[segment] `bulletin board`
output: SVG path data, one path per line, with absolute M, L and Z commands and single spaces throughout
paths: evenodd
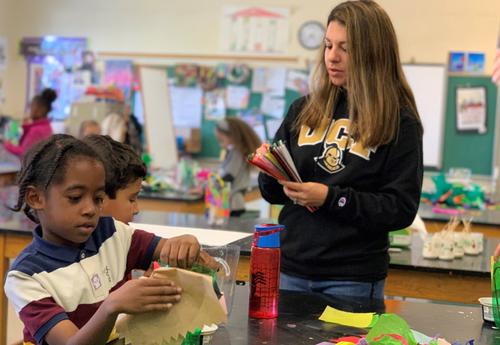
M 217 121 L 205 118 L 205 116 L 202 116 L 201 127 L 201 136 L 202 140 L 201 147 L 201 152 L 195 155 L 197 157 L 219 157 L 220 153 L 220 148 L 215 136 L 215 126 Z M 250 91 L 250 95 L 248 105 L 245 109 L 238 109 L 238 110 L 227 108 L 226 111 L 226 116 L 238 116 L 247 113 L 258 113 L 261 105 L 263 96 L 262 93 Z M 284 95 L 285 104 L 283 113 L 280 118 L 284 118 L 286 112 L 293 101 L 302 96 L 299 92 L 285 88 Z M 244 83 L 236 84 L 239 86 L 245 86 L 251 89 L 253 74 L 253 69 L 250 67 L 250 74 L 248 79 Z M 169 78 L 173 78 L 175 73 L 174 70 L 175 66 L 167 66 L 167 73 Z M 278 119 L 264 114 L 264 122 Z M 268 140 L 272 139 L 275 133 L 268 133 L 266 129 L 266 136 Z M 224 81 L 226 87 L 229 85 L 234 85 L 228 80 Z
M 204 157 L 219 157 L 220 152 L 220 148 L 214 134 L 215 128 L 215 121 L 208 121 L 203 118 L 202 123 L 202 150 L 197 156 Z M 293 91 L 287 90 L 285 93 L 285 113 L 296 98 L 302 97 L 299 93 Z M 250 99 L 249 108 L 258 108 L 261 102 L 262 96 L 259 94 L 252 93 Z M 275 133 L 266 133 L 267 137 L 269 140 L 273 138 Z M 228 116 L 236 116 L 236 111 L 228 111 Z M 265 120 L 270 120 L 267 116 Z M 287 114 L 283 114 L 283 118 Z
M 445 136 L 443 156 L 443 171 L 447 171 L 449 168 L 456 167 L 469 168 L 473 174 L 488 175 L 492 174 L 493 157 L 494 147 L 494 136 L 496 125 L 496 121 L 495 117 L 497 96 L 497 88 L 491 81 L 490 76 L 449 76 L 448 81 L 446 111 Z M 484 133 L 480 133 L 476 131 L 457 131 L 456 102 L 456 89 L 460 87 L 484 87 L 486 90 L 486 129 Z

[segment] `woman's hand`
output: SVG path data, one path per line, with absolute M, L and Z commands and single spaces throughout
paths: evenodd
M 284 181 L 282 180 L 278 182 L 283 185 L 283 189 L 285 194 L 295 203 L 304 206 L 310 206 L 319 207 L 323 205 L 326 199 L 328 192 L 328 186 L 320 183 L 312 182 L 300 183 L 296 182 Z
M 162 239 L 161 243 L 162 245 L 159 259 L 170 266 L 184 268 L 190 268 L 198 258 L 200 250 L 200 245 L 196 237 L 191 235 L 183 235 L 181 236 L 173 237 L 169 239 Z
M 154 311 L 168 310 L 181 299 L 181 288 L 176 286 L 169 280 L 153 278 L 141 278 L 127 281 L 125 284 L 110 294 L 105 301 L 110 313 L 116 314 L 120 313 L 135 314 Z

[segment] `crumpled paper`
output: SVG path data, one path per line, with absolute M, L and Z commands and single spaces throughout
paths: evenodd
M 227 317 L 215 294 L 211 276 L 176 268 L 160 268 L 153 271 L 151 277 L 171 280 L 178 286 L 182 288 L 181 300 L 168 311 L 151 312 L 134 315 L 126 315 L 117 321 L 116 327 L 121 337 L 125 337 L 125 341 L 134 345 L 167 345 L 181 344 L 187 331 L 192 331 L 196 328 L 201 328 L 207 324 L 227 322 Z

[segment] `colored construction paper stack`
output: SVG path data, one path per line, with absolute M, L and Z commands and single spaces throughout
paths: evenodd
M 253 153 L 248 156 L 248 162 L 261 170 L 261 171 L 278 180 L 283 180 L 302 183 L 302 181 L 299 175 L 292 158 L 288 150 L 283 141 L 280 140 L 273 144 L 264 143 Z M 311 206 L 306 206 L 309 211 L 313 212 L 318 208 Z

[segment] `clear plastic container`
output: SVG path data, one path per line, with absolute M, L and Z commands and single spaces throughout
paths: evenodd
M 240 254 L 240 246 L 231 244 L 230 245 L 210 247 L 206 246 L 202 248 L 205 251 L 218 262 L 219 262 L 222 268 L 217 273 L 216 278 L 218 286 L 222 294 L 221 302 L 226 309 L 227 314 L 230 314 L 232 307 L 235 288 L 235 284 L 239 260 Z

